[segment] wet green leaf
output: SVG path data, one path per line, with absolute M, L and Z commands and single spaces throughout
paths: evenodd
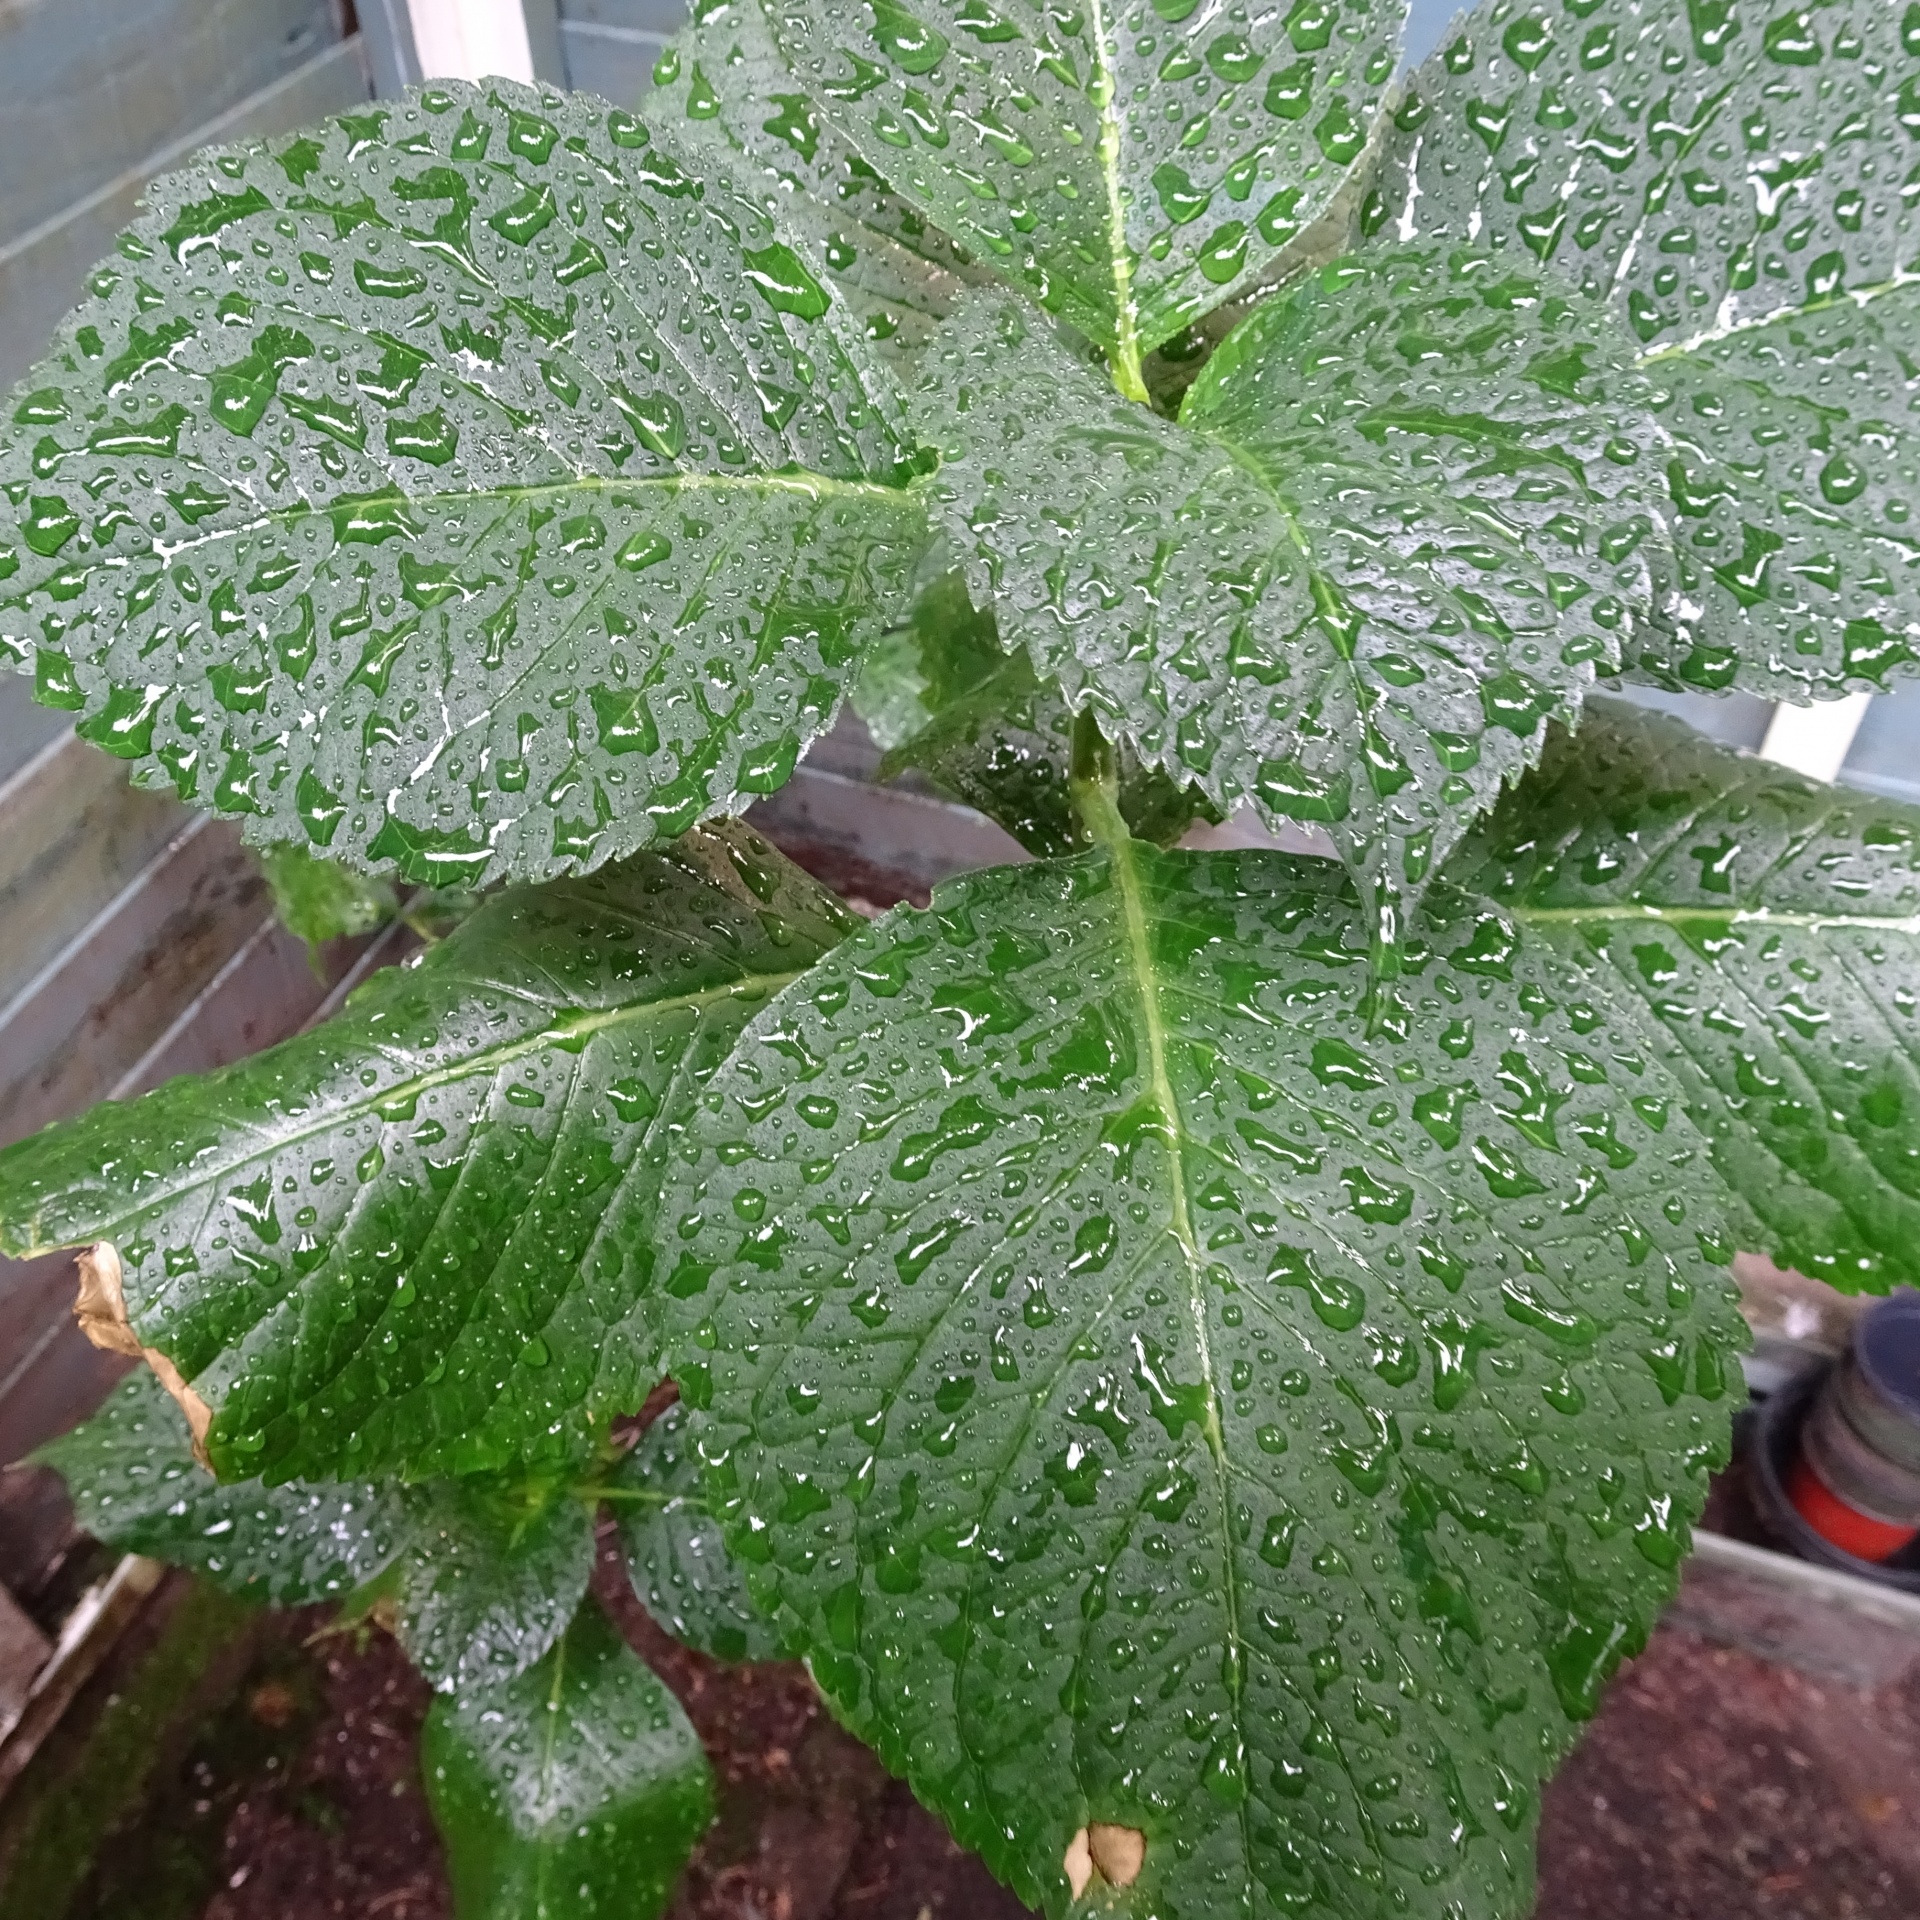
M 343 1600 L 392 1564 L 406 1539 L 408 1493 L 397 1487 L 293 1482 L 269 1488 L 257 1481 L 219 1482 L 194 1459 L 186 1419 L 151 1371 L 142 1367 L 125 1380 L 89 1420 L 42 1448 L 34 1457 L 64 1476 L 80 1527 L 110 1545 L 192 1570 L 226 1589 L 282 1607 Z
M 1155 4 L 1047 10 L 1026 0 L 867 0 L 843 7 L 814 0 L 765 0 L 775 36 L 818 115 L 921 213 L 1114 355 L 1117 375 L 1139 392 L 1141 356 L 1257 277 L 1329 203 L 1360 153 L 1396 60 L 1403 1 L 1301 0 L 1290 9 Z
M 993 616 L 973 609 L 961 575 L 945 576 L 920 597 L 910 626 L 888 641 L 906 643 L 910 662 L 880 648 L 870 656 L 855 694 L 871 727 L 876 679 L 888 686 L 883 717 L 894 736 L 879 771 L 886 777 L 911 768 L 1001 825 L 1032 853 L 1043 856 L 1072 852 L 1086 839 L 1074 818 L 1067 785 L 1075 716 L 1056 682 L 1039 680 L 1026 654 L 1002 652 Z M 1164 844 L 1177 840 L 1196 819 L 1220 817 L 1200 793 L 1121 751 L 1119 807 L 1131 830 L 1142 839 Z
M 1174 425 L 1130 404 L 1012 303 L 972 305 L 950 323 L 917 404 L 944 457 L 933 487 L 976 602 L 994 607 L 1001 634 L 1151 765 L 1193 782 L 1221 809 L 1252 799 L 1271 818 L 1324 822 L 1390 930 L 1478 809 L 1539 752 L 1548 715 L 1569 715 L 1651 597 L 1648 491 L 1658 488 L 1662 443 L 1604 310 L 1479 259 L 1412 250 L 1324 268 L 1257 310 L 1208 364 Z
M 456 1910 L 461 1920 L 646 1920 L 663 1910 L 689 1854 L 714 1814 L 711 1776 L 698 1738 L 672 1695 L 616 1634 L 595 1606 L 587 1605 L 541 1665 L 503 1686 L 470 1689 L 435 1704 L 423 1734 L 422 1763 L 430 1803 L 444 1839 Z
M 142 1369 L 121 1385 L 97 1414 L 36 1456 L 65 1476 L 81 1525 L 102 1541 L 191 1570 L 231 1592 L 284 1607 L 324 1602 L 389 1603 L 394 1631 L 421 1672 L 440 1690 L 508 1679 L 541 1659 L 561 1632 L 585 1593 L 593 1556 L 591 1506 L 559 1479 L 528 1481 L 486 1476 L 407 1487 L 392 1484 L 218 1481 L 194 1459 L 184 1418 L 150 1371 Z
M 804 743 L 828 723 L 862 645 L 905 607 L 925 521 L 897 399 L 829 284 L 724 179 L 698 180 L 629 112 L 505 83 L 439 86 L 296 137 L 212 152 L 165 182 L 12 404 L 0 451 L 0 653 L 140 779 L 237 818 L 255 842 L 292 841 L 430 886 L 549 877 L 659 842 L 784 781 Z
M 1739 1243 L 1847 1290 L 1920 1284 L 1920 808 L 1814 783 L 1764 761 L 1718 747 L 1669 718 L 1602 701 L 1576 737 L 1557 736 L 1542 764 L 1485 824 L 1456 872 L 1494 896 L 1508 921 L 1594 968 L 1593 994 L 1610 1004 L 1639 1006 L 1666 1069 L 1684 1084 L 1723 1178 L 1740 1196 Z
M 818 259 L 883 356 L 901 363 L 917 352 L 969 283 L 988 278 L 953 241 L 900 199 L 804 92 L 780 53 L 759 0 L 725 0 L 700 7 L 660 60 L 647 106 L 658 120 L 671 115 L 674 143 L 703 168 L 722 155 L 728 167 L 758 178 L 768 218 L 783 231 L 805 233 Z
M 229 1477 L 424 1475 L 578 1457 L 609 1413 L 637 1408 L 659 1372 L 644 1303 L 652 1282 L 659 1165 L 693 1091 L 769 993 L 805 970 L 848 921 L 844 908 L 742 828 L 727 827 L 573 881 L 496 896 L 415 965 L 377 975 L 335 1020 L 242 1063 L 50 1129 L 0 1155 L 0 1244 L 13 1253 L 105 1239 L 120 1251 L 128 1313 L 142 1343 L 165 1353 L 213 1410 L 210 1458 Z
M 335 861 L 311 854 L 298 843 L 279 843 L 261 850 L 259 861 L 273 895 L 275 910 L 284 925 L 313 949 L 333 940 L 365 934 L 392 920 L 398 912 L 398 900 L 390 884 L 368 878 Z
M 1426 925 L 1387 1013 L 1369 1037 L 1365 922 L 1337 867 L 1268 853 L 1179 854 L 1130 844 L 966 878 L 854 935 L 763 1013 L 703 1094 L 676 1196 L 674 1374 L 702 1416 L 708 1485 L 755 1595 L 845 1718 L 1025 1900 L 1065 1914 L 1074 1837 L 1093 1822 L 1141 1834 L 1145 1861 L 1126 1905 L 1139 1914 L 1525 1912 L 1540 1781 L 1671 1592 L 1711 1465 L 1724 1458 L 1744 1331 L 1718 1260 L 1709 1161 L 1674 1082 L 1644 1051 L 1638 1008 L 1601 1002 L 1580 959 L 1528 940 L 1496 944 L 1497 916 L 1478 907 Z
M 780 1650 L 767 1623 L 754 1609 L 700 1485 L 701 1465 L 693 1416 L 677 1404 L 660 1413 L 609 1477 L 600 1493 L 616 1518 L 635 1592 L 659 1625 L 685 1644 L 728 1662 L 774 1659 Z
M 524 1479 L 479 1474 L 409 1490 L 406 1510 L 409 1526 L 400 1555 L 386 1582 L 396 1608 L 396 1634 L 414 1663 L 437 1690 L 465 1696 L 474 1688 L 509 1681 L 546 1656 L 584 1598 L 594 1559 L 593 1510 L 561 1478 Z
M 1618 0 L 1564 10 L 1505 0 L 1475 13 L 1417 75 L 1392 131 L 1373 222 L 1381 235 L 1466 242 L 1528 272 L 1545 263 L 1613 302 L 1669 399 L 1662 416 L 1675 441 L 1669 480 L 1679 558 L 1660 623 L 1643 635 L 1633 663 L 1642 675 L 1696 689 L 1739 686 L 1780 698 L 1828 695 L 1916 667 L 1910 636 L 1920 614 L 1912 417 L 1920 373 L 1920 303 L 1906 278 L 1920 230 L 1910 178 L 1920 119 L 1920 35 L 1902 8 L 1845 4 L 1779 11 L 1736 5 L 1641 6 Z

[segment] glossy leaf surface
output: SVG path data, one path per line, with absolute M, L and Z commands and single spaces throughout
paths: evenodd
M 0 1244 L 15 1253 L 104 1238 L 120 1250 L 128 1310 L 142 1343 L 165 1352 L 215 1412 L 208 1449 L 223 1474 L 275 1478 L 463 1472 L 580 1455 L 609 1413 L 637 1408 L 658 1374 L 646 1316 L 663 1139 L 751 1013 L 831 944 L 848 917 L 839 904 L 742 828 L 691 835 L 673 855 L 645 854 L 585 879 L 495 897 L 415 966 L 378 975 L 333 1022 L 242 1063 L 47 1130 L 0 1155 Z
M 40 1450 L 35 1457 L 64 1476 L 81 1527 L 110 1545 L 189 1569 L 222 1587 L 281 1607 L 342 1600 L 394 1563 L 408 1532 L 406 1491 L 353 1483 L 262 1485 L 258 1480 L 218 1482 L 194 1458 L 183 1415 L 150 1370 L 141 1367 L 126 1379 L 90 1419 Z
M 439 1691 L 466 1694 L 476 1686 L 511 1680 L 548 1654 L 585 1597 L 594 1557 L 592 1508 L 558 1477 L 529 1480 L 480 1475 L 434 1483 L 408 1492 L 409 1533 L 390 1579 L 398 1636 L 415 1665 Z
M 1479 806 L 1539 751 L 1548 715 L 1569 715 L 1652 594 L 1645 549 L 1662 452 L 1600 309 L 1478 260 L 1412 251 L 1327 267 L 1257 310 L 1210 362 L 1173 425 L 1129 403 L 1011 303 L 970 307 L 950 324 L 918 402 L 924 429 L 944 453 L 934 488 L 975 602 L 994 607 L 1001 634 L 1151 765 L 1193 782 L 1223 810 L 1251 798 L 1271 817 L 1325 822 L 1382 919 L 1395 922 Z
M 689 1853 L 713 1816 L 713 1791 L 705 1754 L 675 1699 L 589 1604 L 542 1663 L 506 1686 L 472 1689 L 437 1703 L 423 1731 L 422 1762 L 430 1802 L 444 1839 L 457 1912 L 462 1920 L 646 1920 L 663 1909 Z
M 759 0 L 725 0 L 700 6 L 657 64 L 647 106 L 658 120 L 674 112 L 673 140 L 697 166 L 723 154 L 729 167 L 761 182 L 763 204 L 776 228 L 804 233 L 839 293 L 864 324 L 867 336 L 886 356 L 902 361 L 920 348 L 969 283 L 988 278 L 953 241 L 900 199 L 812 102 L 785 63 Z
M 1379 212 L 1383 235 L 1467 243 L 1532 272 L 1544 264 L 1614 302 L 1670 399 L 1663 416 L 1676 442 L 1669 478 L 1680 564 L 1662 626 L 1643 638 L 1636 665 L 1656 678 L 1697 687 L 1743 686 L 1781 698 L 1833 693 L 1915 667 L 1911 636 L 1920 619 L 1913 413 L 1920 384 L 1920 301 L 1905 280 L 1920 232 L 1910 183 L 1920 140 L 1920 17 L 1911 8 L 1841 4 L 1801 9 L 1616 0 L 1575 8 L 1503 0 L 1472 15 L 1420 71 L 1390 137 Z
M 852 7 L 807 0 L 765 0 L 779 45 L 818 111 L 914 207 L 1002 273 L 1025 282 L 1045 305 L 1116 356 L 1116 371 L 1138 388 L 1141 356 L 1253 278 L 1327 205 L 1367 142 L 1368 127 L 1394 68 L 1404 0 L 1304 0 L 1290 8 L 1099 0 L 1084 9 L 1048 8 L 1026 0 L 866 0 Z
M 1739 1243 L 1848 1290 L 1920 1284 L 1920 809 L 1819 783 L 1708 742 L 1677 721 L 1604 701 L 1575 738 L 1557 737 L 1541 767 L 1487 821 L 1457 871 L 1497 899 L 1505 923 L 1599 964 L 1594 991 L 1612 1005 L 1636 1004 L 1713 1143 L 1717 1167 L 1742 1201 Z
M 191 1570 L 231 1592 L 283 1607 L 329 1602 L 384 1603 L 388 1621 L 418 1668 L 439 1690 L 508 1679 L 540 1660 L 564 1629 L 585 1591 L 593 1555 L 591 1506 L 559 1480 L 512 1481 L 486 1476 L 407 1487 L 393 1484 L 217 1481 L 195 1460 L 183 1416 L 150 1372 L 141 1369 L 124 1382 L 92 1418 L 36 1455 L 65 1477 L 81 1524 L 98 1539 Z
M 775 1659 L 779 1650 L 769 1625 L 753 1607 L 703 1490 L 692 1415 L 678 1404 L 661 1412 L 609 1476 L 600 1494 L 616 1518 L 635 1593 L 659 1625 L 683 1643 L 727 1662 Z
M 707 1419 L 708 1482 L 755 1593 L 845 1717 L 1024 1899 L 1063 1914 L 1074 1838 L 1091 1822 L 1144 1836 L 1144 1865 L 1121 1905 L 1162 1916 L 1525 1912 L 1539 1781 L 1670 1593 L 1710 1465 L 1723 1458 L 1743 1330 L 1724 1276 L 1695 1242 L 1711 1225 L 1707 1152 L 1629 1011 L 1616 1017 L 1575 955 L 1491 943 L 1489 914 L 1432 926 L 1379 1038 L 1368 1039 L 1364 922 L 1336 867 L 1269 854 L 1165 854 L 1128 842 L 1119 851 L 973 875 L 855 935 L 758 1018 L 703 1097 L 679 1194 L 676 1379 Z
M 895 400 L 829 287 L 745 200 L 689 174 L 629 112 L 493 82 L 437 87 L 298 136 L 218 151 L 166 181 L 11 405 L 0 452 L 0 650 L 90 739 L 197 804 L 237 816 L 255 841 L 292 840 L 429 885 L 546 877 L 659 842 L 784 781 L 804 743 L 831 720 L 850 661 L 905 594 L 922 531 Z
M 870 653 L 854 698 L 877 737 L 885 729 L 884 778 L 911 768 L 1004 827 L 1030 852 L 1044 857 L 1077 850 L 1086 840 L 1072 812 L 1068 784 L 1075 716 L 1056 683 L 1038 678 L 1027 655 L 1002 652 L 993 615 L 974 610 L 960 575 L 946 575 L 921 596 L 909 626 Z M 1195 789 L 1143 764 L 1130 749 L 1119 755 L 1119 810 L 1136 837 L 1162 844 L 1176 840 L 1196 819 L 1219 817 Z

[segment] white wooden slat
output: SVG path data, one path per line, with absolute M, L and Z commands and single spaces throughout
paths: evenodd
M 1873 697 L 1870 693 L 1858 693 L 1804 707 L 1782 703 L 1776 707 L 1760 750 L 1761 756 L 1819 781 L 1832 782 L 1838 778 Z
M 424 77 L 476 80 L 497 76 L 531 84 L 535 76 L 531 46 L 521 0 L 407 0 L 420 69 Z

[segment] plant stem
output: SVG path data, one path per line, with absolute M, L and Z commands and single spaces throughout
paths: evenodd
M 1069 772 L 1069 795 L 1076 814 L 1092 843 L 1112 851 L 1124 846 L 1132 838 L 1119 808 L 1117 763 L 1114 750 L 1101 734 L 1090 708 L 1076 715 Z
M 1109 365 L 1115 387 L 1126 398 L 1143 405 L 1151 405 L 1151 398 L 1145 384 L 1137 338 L 1129 326 L 1119 347 L 1109 354 Z

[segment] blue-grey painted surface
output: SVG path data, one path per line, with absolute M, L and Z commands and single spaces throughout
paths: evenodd
M 335 0 L 0 0 L 0 245 L 11 243 L 191 132 L 296 71 L 340 38 Z
M 365 51 L 372 92 L 378 98 L 394 98 L 407 87 L 419 83 L 422 77 L 406 0 L 357 0 L 356 17 Z
M 1451 0 L 1412 0 L 1405 36 L 1404 49 L 1407 61 L 1413 65 L 1421 61 L 1438 45 L 1447 26 L 1463 10 Z
M 653 67 L 667 39 L 677 30 L 686 12 L 680 0 L 557 0 L 557 28 L 570 85 L 624 104 L 637 100 L 650 85 Z
M 1920 681 L 1910 680 L 1898 684 L 1894 691 L 1876 698 L 1865 717 L 1842 776 L 1845 780 L 1883 794 L 1920 804 Z

